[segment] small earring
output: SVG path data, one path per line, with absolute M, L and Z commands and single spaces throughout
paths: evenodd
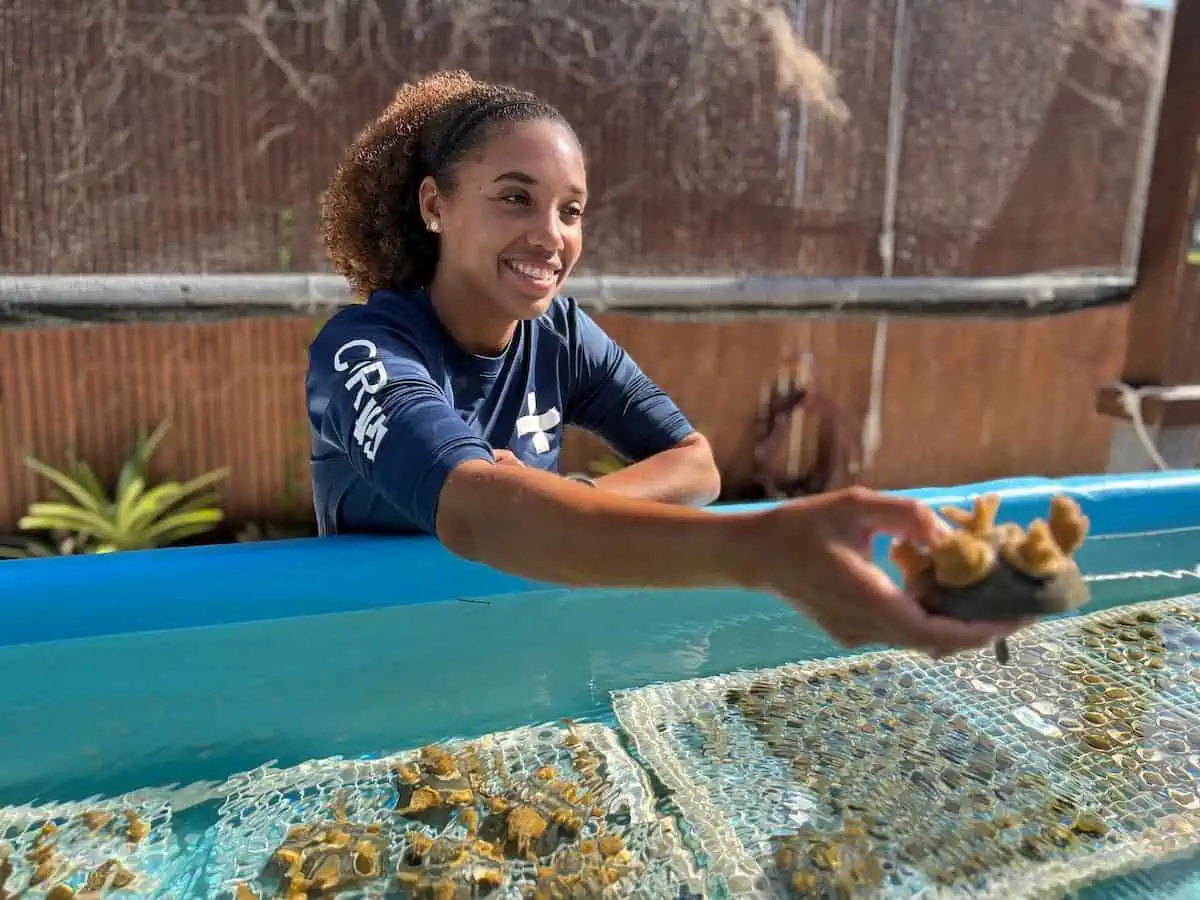
M 440 233 L 440 222 L 434 220 L 427 223 L 427 228 L 430 232 L 435 233 Z

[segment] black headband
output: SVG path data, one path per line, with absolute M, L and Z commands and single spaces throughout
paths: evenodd
M 464 101 L 463 106 L 444 128 L 441 138 L 430 154 L 426 157 L 427 171 L 432 174 L 438 171 L 445 160 L 449 158 L 466 137 L 485 121 L 507 111 L 526 107 L 535 109 L 541 105 L 535 98 L 501 98 L 485 102 L 473 107 L 469 101 Z

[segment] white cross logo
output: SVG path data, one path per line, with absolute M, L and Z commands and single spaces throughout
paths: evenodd
M 536 413 L 536 396 L 534 392 L 529 392 L 527 398 L 528 414 L 518 418 L 515 424 L 518 438 L 531 435 L 533 448 L 538 453 L 547 453 L 550 448 L 550 441 L 546 432 L 556 427 L 561 421 L 560 411 L 555 406 L 540 414 Z

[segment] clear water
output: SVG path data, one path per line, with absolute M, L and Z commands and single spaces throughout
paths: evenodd
M 563 717 L 612 722 L 610 692 L 624 688 L 844 654 L 844 650 L 772 597 L 737 591 L 546 591 L 501 597 L 212 627 L 0 647 L 0 806 L 111 795 L 142 787 L 216 780 L 274 759 L 287 766 L 315 757 L 377 755 L 453 736 L 470 736 Z M 1089 540 L 1079 558 L 1093 583 L 1094 609 L 1200 591 L 1200 529 Z M 1086 897 L 1200 897 L 1196 865 L 1187 861 L 1149 874 L 1149 895 L 1132 879 L 1089 890 Z M 188 814 L 198 835 L 214 812 L 200 806 Z

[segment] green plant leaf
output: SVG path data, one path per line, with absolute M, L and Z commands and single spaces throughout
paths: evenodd
M 221 497 L 216 491 L 200 494 L 172 506 L 172 512 L 179 513 L 192 511 L 205 508 L 220 508 Z
M 67 474 L 102 505 L 110 504 L 111 500 L 106 489 L 88 464 L 79 460 L 72 454 L 68 456 Z
M 17 524 L 22 531 L 64 531 L 84 534 L 99 540 L 113 540 L 115 535 L 113 524 L 102 515 L 66 503 L 48 502 L 32 503 L 26 515 Z
M 211 531 L 215 527 L 213 523 L 199 523 L 191 525 L 181 525 L 159 536 L 154 543 L 158 546 L 164 546 L 176 544 L 185 539 Z
M 88 490 L 65 473 L 31 456 L 26 456 L 24 461 L 27 467 L 51 481 L 71 498 L 77 502 L 81 508 L 97 513 L 103 510 L 103 501 L 96 498 Z
M 172 540 L 179 540 L 181 531 L 184 537 L 210 530 L 224 519 L 224 511 L 217 509 L 202 509 L 183 513 L 177 513 L 169 516 L 144 529 L 140 534 L 142 541 L 164 543 L 169 535 Z
M 163 420 L 149 436 L 139 435 L 131 452 L 122 466 L 116 488 L 116 493 L 118 497 L 126 490 L 134 478 L 140 477 L 145 481 L 148 477 L 148 471 L 151 460 L 171 426 L 169 420 Z
M 181 484 L 181 497 L 188 496 L 208 488 L 226 479 L 229 475 L 231 470 L 226 467 L 208 472 Z
M 152 487 L 139 494 L 134 507 L 139 514 L 144 514 L 146 509 L 162 509 L 177 501 L 181 494 L 182 484 L 177 481 L 168 481 Z
M 126 522 L 126 527 L 131 530 L 139 529 L 144 527 L 155 519 L 177 502 L 181 494 L 181 486 L 179 482 L 171 481 L 154 487 L 142 494 L 131 510 Z
M 139 504 L 144 495 L 145 481 L 141 476 L 135 476 L 126 487 L 124 491 L 117 495 L 112 517 L 114 526 L 118 532 L 127 532 L 131 526 L 131 521 L 137 513 Z
M 137 446 L 136 455 L 143 473 L 149 465 L 158 448 L 172 427 L 171 422 L 164 418 L 149 436 L 139 441 Z

